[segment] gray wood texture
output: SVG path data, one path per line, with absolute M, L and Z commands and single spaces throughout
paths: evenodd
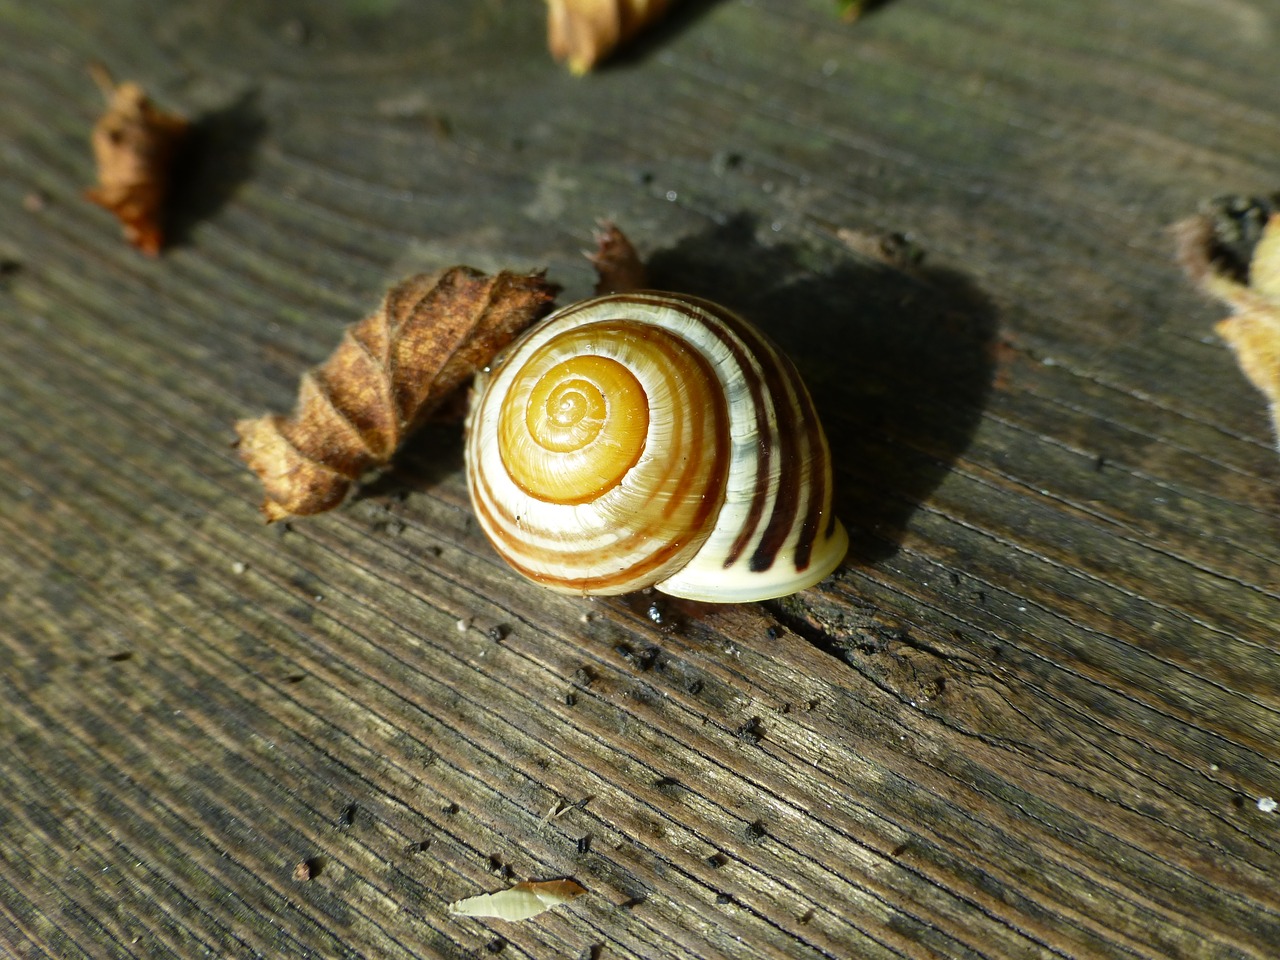
M 545 56 L 541 4 L 488 0 L 0 2 L 0 954 L 28 957 L 1264 958 L 1280 946 L 1280 710 L 1280 466 L 1263 404 L 1211 330 L 1221 311 L 1186 285 L 1166 229 L 1207 197 L 1280 187 L 1279 5 L 1241 0 L 893 0 L 851 26 L 824 0 L 695 0 L 607 70 L 576 80 Z M 546 267 L 573 300 L 593 282 L 582 249 L 599 217 L 616 219 L 653 261 L 656 281 L 740 306 L 787 347 L 809 380 L 828 426 L 853 553 L 836 577 L 787 601 L 711 609 L 638 597 L 598 601 L 553 595 L 519 581 L 486 545 L 469 514 L 457 423 L 430 424 L 391 470 L 332 515 L 266 528 L 256 515 L 257 487 L 230 447 L 234 419 L 290 407 L 297 378 L 404 273 L 462 262 L 486 269 Z M 87 135 L 102 103 L 84 68 L 94 58 L 197 121 L 195 148 L 174 207 L 175 244 L 157 261 L 125 247 L 113 218 L 80 197 L 93 178 Z M 446 903 L 522 880 L 568 876 L 590 895 L 523 924 L 453 918 Z M 883 262 L 842 235 L 903 234 L 926 255 L 918 271 Z

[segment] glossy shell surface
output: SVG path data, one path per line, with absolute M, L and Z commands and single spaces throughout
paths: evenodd
M 846 532 L 833 515 L 830 451 L 807 391 L 791 363 L 763 334 L 731 311 L 702 299 L 672 294 L 640 292 L 599 297 L 566 307 L 535 326 L 478 380 L 468 420 L 467 471 L 472 500 L 482 528 L 500 554 L 519 572 L 551 589 L 580 594 L 617 594 L 652 586 L 671 595 L 712 602 L 741 602 L 782 596 L 813 585 L 837 567 L 847 550 Z

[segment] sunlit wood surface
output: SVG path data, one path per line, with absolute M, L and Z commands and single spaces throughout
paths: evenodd
M 1280 946 L 1280 575 L 1280 467 L 1264 405 L 1211 327 L 1223 314 L 1180 277 L 1166 228 L 1210 196 L 1280 189 L 1279 6 L 1242 0 L 892 0 L 853 25 L 839 21 L 834 0 L 693 0 L 636 50 L 595 75 L 576 80 L 545 55 L 541 4 L 497 0 L 0 3 L 0 955 L 21 957 L 988 958 L 1267 958 Z M 593 283 L 581 251 L 599 217 L 616 219 L 653 263 L 655 282 L 715 297 L 752 315 L 788 349 L 810 382 L 830 434 L 852 554 L 836 577 L 787 601 L 708 609 L 641 597 L 597 601 L 552 595 L 519 580 L 494 555 L 470 517 L 457 423 L 429 425 L 392 469 L 332 515 L 266 527 L 256 513 L 258 490 L 231 447 L 233 420 L 290 406 L 298 377 L 403 274 L 465 262 L 484 269 L 545 267 L 574 300 Z M 94 178 L 87 134 L 102 105 L 85 65 L 97 59 L 198 123 L 166 254 L 152 261 L 124 245 L 111 215 L 81 199 Z M 590 893 L 522 924 L 450 917 L 445 904 L 522 880 L 566 877 Z

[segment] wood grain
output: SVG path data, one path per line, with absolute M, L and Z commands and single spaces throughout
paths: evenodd
M 1263 404 L 1211 331 L 1219 312 L 1179 278 L 1166 228 L 1210 195 L 1274 191 L 1280 136 L 1270 55 L 1280 16 L 1262 3 L 897 0 L 846 26 L 826 0 L 693 0 L 615 66 L 575 80 L 545 55 L 538 4 L 216 2 L 0 4 L 0 410 L 0 953 L 22 957 L 224 957 L 1265 958 L 1280 944 L 1280 819 L 1265 800 L 1280 795 L 1280 473 Z M 574 298 L 590 291 L 589 232 L 606 215 L 627 228 L 663 285 L 717 298 L 757 319 L 795 356 L 824 415 L 854 549 L 845 568 L 814 591 L 769 603 L 716 609 L 643 597 L 595 601 L 552 596 L 516 580 L 482 540 L 465 497 L 458 424 L 430 424 L 395 466 L 334 514 L 268 529 L 256 517 L 257 489 L 230 447 L 235 419 L 289 406 L 298 377 L 403 274 L 455 264 L 548 271 Z M 98 95 L 83 67 L 94 58 L 196 121 L 166 255 L 151 262 L 123 244 L 110 216 L 83 201 Z M 574 877 L 590 894 L 524 924 L 448 916 L 446 903 L 523 880 Z M 925 252 L 918 267 L 868 254 L 892 232 Z

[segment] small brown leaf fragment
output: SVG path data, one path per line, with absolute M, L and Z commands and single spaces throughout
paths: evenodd
M 1239 365 L 1252 383 L 1268 397 L 1275 436 L 1280 440 L 1280 310 L 1272 306 L 1264 310 L 1242 312 L 1218 323 L 1214 329 L 1234 349 Z
M 602 222 L 595 236 L 597 247 L 595 252 L 586 254 L 599 275 L 595 290 L 597 295 L 629 292 L 648 288 L 648 273 L 636 250 L 618 227 L 610 222 Z
M 163 221 L 165 200 L 169 190 L 171 169 L 179 148 L 189 128 L 188 120 L 156 108 L 138 84 L 127 82 L 116 85 L 104 67 L 94 63 L 89 69 L 107 101 L 107 110 L 92 129 L 91 143 L 95 155 L 99 184 L 85 191 L 85 197 L 115 214 L 121 222 L 125 238 L 138 249 L 151 256 L 157 256 L 164 243 Z
M 925 251 L 909 237 L 899 232 L 841 227 L 836 230 L 836 237 L 847 247 L 856 253 L 881 262 L 896 269 L 907 271 L 920 267 L 924 259 Z
M 566 61 L 572 74 L 583 76 L 618 47 L 628 42 L 644 29 L 664 15 L 673 0 L 548 0 L 548 43 L 552 56 L 558 61 Z
M 403 440 L 433 410 L 519 333 L 551 308 L 557 289 L 539 273 L 526 275 L 503 272 L 491 277 L 464 265 L 433 275 L 414 275 L 390 289 L 378 311 L 347 328 L 337 349 L 323 364 L 302 375 L 297 405 L 291 416 L 268 415 L 236 422 L 240 456 L 262 481 L 266 496 L 261 509 L 268 521 L 330 510 L 342 501 L 352 484 L 368 471 L 389 461 Z
M 1253 384 L 1268 397 L 1274 430 L 1280 442 L 1280 214 L 1266 208 L 1266 219 L 1259 235 L 1248 238 L 1253 244 L 1246 271 L 1241 267 L 1236 230 L 1224 238 L 1220 224 L 1209 212 L 1190 218 L 1175 226 L 1179 260 L 1185 271 L 1204 291 L 1232 307 L 1232 315 L 1216 324 L 1215 329 L 1234 351 L 1240 367 Z
M 585 894 L 586 890 L 572 879 L 519 883 L 504 891 L 472 897 L 450 903 L 447 908 L 450 915 L 493 918 L 511 921 L 522 921 L 533 917 Z

